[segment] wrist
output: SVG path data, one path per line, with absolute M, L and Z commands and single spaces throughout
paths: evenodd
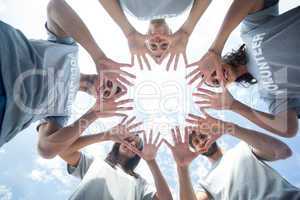
M 150 166 L 156 165 L 156 161 L 154 157 L 153 159 L 147 160 L 146 159 L 146 163 Z
M 241 105 L 241 103 L 239 101 L 235 100 L 234 100 L 231 107 L 231 110 L 237 112 L 239 109 Z
M 235 123 L 226 122 L 225 125 L 225 131 L 226 129 L 225 133 L 232 136 L 235 136 L 236 133 L 238 128 L 238 125 L 234 124 Z

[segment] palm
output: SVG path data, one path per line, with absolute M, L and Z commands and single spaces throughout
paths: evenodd
M 197 156 L 197 153 L 191 151 L 187 145 L 183 143 L 182 144 L 178 144 L 174 147 L 177 147 L 172 149 L 172 153 L 177 164 L 181 166 L 186 166 L 190 164 Z
M 154 160 L 156 156 L 158 149 L 156 145 L 154 144 L 148 144 L 144 145 L 142 152 L 142 156 L 144 160 Z

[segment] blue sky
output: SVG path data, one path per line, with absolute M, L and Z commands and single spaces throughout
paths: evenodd
M 52 160 L 44 160 L 39 157 L 36 150 L 37 134 L 35 130 L 36 123 L 22 132 L 11 142 L 0 149 L 0 200 L 40 200 L 67 199 L 80 181 L 67 175 L 65 163 L 58 157 Z M 171 126 L 182 123 L 186 114 L 190 112 L 198 113 L 197 109 L 192 102 L 191 94 L 194 88 L 187 86 L 184 78 L 186 73 L 182 63 L 180 69 L 175 72 L 165 72 L 165 65 L 157 66 L 153 63 L 153 72 L 141 71 L 136 67 L 131 71 L 137 74 L 136 86 L 129 90 L 129 96 L 135 99 L 135 110 L 132 114 L 145 121 L 146 126 L 154 126 L 156 130 L 160 130 L 165 138 L 169 139 L 168 131 Z M 121 32 L 104 11 L 96 0 L 87 1 L 68 1 L 84 20 L 90 29 L 99 44 L 108 56 L 121 62 L 126 62 L 130 60 L 126 41 Z M 9 0 L 0 0 L 0 19 L 22 30 L 28 38 L 45 38 L 44 24 L 46 19 L 46 6 L 48 1 L 42 0 L 29 0 L 25 1 Z M 211 6 L 198 24 L 190 39 L 188 47 L 188 58 L 190 62 L 197 60 L 207 50 L 215 35 L 230 1 L 215 1 Z M 300 138 L 299 134 L 294 139 L 281 139 L 289 144 L 294 153 L 292 157 L 284 161 L 275 162 L 270 164 L 281 174 L 294 185 L 300 187 Z M 177 176 L 174 163 L 168 149 L 163 145 L 159 151 L 158 162 L 174 194 L 178 194 Z M 255 86 L 250 91 L 234 86 L 230 90 L 234 96 L 249 105 L 262 110 L 266 110 L 266 105 L 258 97 Z M 79 93 L 74 104 L 73 113 L 73 120 L 79 117 L 94 103 L 94 99 L 84 94 Z M 200 178 L 207 172 L 210 166 L 203 157 L 199 157 L 191 167 L 192 177 L 195 187 Z M 231 112 L 215 112 L 211 112 L 227 120 L 235 122 L 245 127 L 263 131 L 245 119 Z M 117 123 L 119 119 L 113 117 L 112 119 L 98 120 L 84 134 L 92 134 L 108 128 Z M 82 73 L 94 73 L 95 71 L 93 63 L 87 53 L 81 49 L 79 61 Z M 83 151 L 96 156 L 104 156 L 111 147 L 111 143 L 92 145 Z M 241 45 L 238 30 L 233 33 L 226 46 L 226 51 Z M 279 4 L 282 12 L 294 7 L 300 4 L 300 0 L 286 0 Z M 238 141 L 230 137 L 226 136 L 218 142 L 223 148 L 228 149 L 235 145 Z M 143 161 L 138 168 L 138 172 L 150 182 L 153 182 L 150 172 Z M 175 31 L 179 27 L 187 15 L 185 14 L 169 21 Z M 141 32 L 145 32 L 147 26 L 145 22 L 141 22 L 131 19 Z M 150 93 L 153 98 L 148 98 Z

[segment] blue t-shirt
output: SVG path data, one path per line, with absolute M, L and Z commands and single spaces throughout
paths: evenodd
M 249 15 L 243 20 L 241 30 L 241 36 L 247 48 L 246 49 L 249 60 L 247 64 L 248 71 L 257 79 L 259 88 L 259 94 L 269 105 L 269 109 L 271 113 L 276 114 L 291 109 L 300 114 L 300 53 L 300 7 L 295 8 L 285 13 L 279 15 L 278 6 L 278 0 L 268 0 L 268 6 L 264 9 Z
M 34 122 L 40 120 L 49 120 L 54 121 L 61 126 L 65 125 L 70 114 L 72 104 L 79 87 L 80 74 L 77 59 L 78 47 L 72 38 L 58 38 L 49 32 L 49 40 L 29 40 L 18 30 L 5 23 L 0 21 L 0 39 L 1 77 L 6 95 L 6 104 L 0 134 L 0 146 L 12 139 L 14 136 Z

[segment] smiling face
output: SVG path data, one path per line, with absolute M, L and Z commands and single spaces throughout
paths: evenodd
M 208 139 L 207 135 L 199 133 L 196 133 L 194 130 L 190 135 L 190 140 L 189 138 L 190 145 L 196 152 L 200 152 L 202 148 L 204 148 L 206 143 L 208 140 Z M 218 150 L 218 146 L 216 142 L 214 142 L 209 148 L 207 152 L 201 154 L 203 155 L 209 157 L 216 153 Z
M 150 23 L 148 31 L 148 36 L 146 41 L 146 45 L 149 51 L 151 56 L 154 58 L 155 62 L 159 64 L 161 63 L 169 48 L 171 42 L 170 37 L 169 37 L 172 33 L 170 29 L 164 20 L 154 20 L 150 22 Z
M 127 157 L 125 158 L 130 159 L 137 155 L 129 149 L 129 148 L 125 146 L 127 145 L 121 144 L 119 150 L 119 154 L 122 156 Z M 141 144 L 141 140 L 139 136 L 131 136 L 133 137 L 129 137 L 125 139 L 125 140 L 133 146 L 137 148 L 138 149 L 140 149 Z

